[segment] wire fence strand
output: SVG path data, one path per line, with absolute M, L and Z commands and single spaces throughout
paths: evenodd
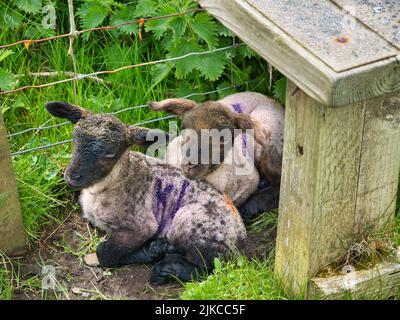
M 67 140 L 46 145 L 39 146 L 34 148 L 18 151 L 11 154 L 12 157 L 52 147 L 72 142 L 74 140 L 70 139 L 71 140 Z M 236 85 L 210 91 L 198 93 L 191 93 L 180 98 L 184 98 L 184 99 L 196 96 L 204 96 L 209 95 L 215 93 L 221 92 L 241 86 L 249 82 L 244 82 Z M 47 126 L 42 126 L 34 128 L 30 128 L 26 130 L 13 134 L 8 135 L 8 137 L 12 137 L 22 133 L 26 133 L 32 131 L 37 131 L 49 129 L 71 124 L 70 122 L 63 122 L 58 124 Z M 178 117 L 175 115 L 169 115 L 162 117 L 158 118 L 144 121 L 133 124 L 134 125 L 142 125 L 152 123 L 163 120 L 171 119 Z M 106 113 L 114 115 L 123 112 L 135 109 L 148 107 L 148 103 L 143 105 L 140 105 L 132 107 L 125 108 L 114 112 Z
M 220 48 L 214 49 L 207 51 L 195 52 L 191 52 L 180 56 L 163 59 L 146 62 L 125 66 L 116 69 L 99 71 L 87 74 L 76 75 L 78 76 L 76 78 L 74 77 L 52 82 L 39 85 L 29 85 L 21 87 L 11 90 L 0 92 L 0 96 L 1 95 L 9 94 L 28 89 L 35 88 L 43 88 L 67 82 L 74 81 L 75 79 L 79 80 L 104 74 L 111 74 L 119 72 L 123 70 L 131 69 L 145 66 L 152 65 L 169 62 L 180 60 L 192 56 L 199 56 L 227 50 L 236 48 L 244 43 L 236 44 Z
M 71 35 L 76 36 L 85 33 L 95 31 L 107 31 L 119 28 L 123 26 L 134 24 L 138 24 L 141 22 L 156 20 L 167 19 L 173 17 L 180 16 L 195 12 L 203 11 L 205 10 L 201 8 L 196 8 L 198 9 L 193 9 L 182 12 L 179 12 L 167 15 L 159 16 L 154 17 L 142 18 L 132 21 L 122 23 L 111 26 L 107 26 L 91 28 L 75 31 L 74 34 L 68 33 L 45 38 L 35 39 L 31 39 L 21 40 L 10 44 L 0 45 L 0 49 L 12 47 L 18 45 L 25 44 L 38 43 L 70 37 Z
M 39 131 L 46 130 L 67 125 L 71 123 L 68 121 L 60 123 L 56 124 L 47 126 L 42 125 L 38 127 L 34 127 L 14 133 L 6 135 L 9 138 L 24 134 L 33 131 Z M 243 82 L 243 83 L 227 87 L 206 92 L 192 93 L 191 93 L 180 98 L 185 99 L 190 98 L 196 96 L 204 96 L 209 95 L 215 93 L 221 92 L 238 87 L 239 87 L 249 82 Z M 146 108 L 148 107 L 148 104 L 141 104 L 143 105 L 139 105 L 125 108 L 112 112 L 108 112 L 105 114 L 115 115 L 128 111 L 137 109 Z
M 45 38 L 23 40 L 8 44 L 0 45 L 0 49 L 12 47 L 18 45 L 23 44 L 28 48 L 31 43 L 38 43 L 69 37 L 69 46 L 68 53 L 71 57 L 73 68 L 73 75 L 69 78 L 42 84 L 36 84 L 28 85 L 6 91 L 0 92 L 0 96 L 13 93 L 32 88 L 43 88 L 74 81 L 74 95 L 75 105 L 77 102 L 77 81 L 86 78 L 95 78 L 101 80 L 98 75 L 112 74 L 129 69 L 158 64 L 171 62 L 187 58 L 193 56 L 200 56 L 233 49 L 243 44 L 237 44 L 234 39 L 232 45 L 220 48 L 213 49 L 206 51 L 191 52 L 175 57 L 170 57 L 163 59 L 133 64 L 110 70 L 103 70 L 86 74 L 78 74 L 73 48 L 74 41 L 77 36 L 88 32 L 105 30 L 106 31 L 115 29 L 132 24 L 138 24 L 139 28 L 139 37 L 141 40 L 141 29 L 146 21 L 166 19 L 205 10 L 201 8 L 198 8 L 166 15 L 153 17 L 143 18 L 110 26 L 97 27 L 81 30 L 75 30 L 74 12 L 72 0 L 68 0 L 70 32 L 63 34 Z M 52 125 L 47 125 L 49 120 L 40 126 L 27 129 L 7 135 L 10 138 L 34 131 L 34 135 L 41 131 L 64 126 L 71 123 L 67 121 Z M 12 157 L 65 144 L 72 142 L 74 140 L 70 139 L 23 150 L 27 145 L 21 147 L 18 151 L 11 154 Z M 231 86 L 206 92 L 199 93 L 193 92 L 181 98 L 189 98 L 195 96 L 203 96 L 223 91 L 237 87 L 243 84 L 234 85 L 232 74 L 232 64 L 231 67 Z M 143 125 L 152 123 L 163 120 L 171 119 L 176 117 L 176 115 L 168 115 L 161 117 L 138 122 L 132 125 Z M 114 115 L 131 110 L 149 107 L 144 104 L 106 113 Z

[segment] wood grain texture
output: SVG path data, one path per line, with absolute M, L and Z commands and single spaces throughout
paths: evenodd
M 393 214 L 396 204 L 397 192 L 400 169 L 400 93 L 383 96 L 366 102 L 365 114 L 358 186 L 355 223 L 355 233 L 369 234 L 386 230 L 391 230 L 390 225 L 393 220 Z
M 25 252 L 25 236 L 23 227 L 19 197 L 12 165 L 6 133 L 1 111 L 0 109 L 0 251 L 10 256 L 20 255 Z
M 296 84 L 311 97 L 323 104 L 335 107 L 346 105 L 372 98 L 383 94 L 400 90 L 400 51 L 393 48 L 394 56 L 344 71 L 337 72 L 328 65 L 321 57 L 314 54 L 310 48 L 292 37 L 265 14 L 271 15 L 266 6 L 262 13 L 249 3 L 250 0 L 198 0 L 199 4 L 219 20 L 265 59 Z
M 345 105 L 355 102 L 368 100 L 389 93 L 395 92 L 400 90 L 400 64 L 397 58 L 390 58 L 370 65 L 364 66 L 345 72 L 338 74 L 338 78 L 334 82 L 334 88 L 332 88 L 332 101 L 341 102 Z
M 329 108 L 317 102 L 299 89 L 294 95 L 296 86 L 290 80 L 287 87 L 285 121 L 285 137 L 283 162 L 275 268 L 277 273 L 289 286 L 296 293 L 306 290 L 308 280 L 323 266 L 327 265 L 344 253 L 353 241 L 355 208 L 364 115 L 363 103 L 341 108 Z
M 256 9 L 260 11 L 263 15 L 280 28 L 292 38 L 306 48 L 336 72 L 339 72 L 387 58 L 396 55 L 396 52 L 388 42 L 356 20 L 351 25 L 347 23 L 346 12 L 340 9 L 333 3 L 329 0 L 282 0 L 278 1 L 274 0 L 246 0 Z
M 378 265 L 371 269 L 352 272 L 346 275 L 335 276 L 327 278 L 315 278 L 311 280 L 310 293 L 310 298 L 320 298 L 329 300 L 340 299 L 387 299 L 399 294 L 400 290 L 400 263 L 392 262 L 394 263 L 387 262 Z

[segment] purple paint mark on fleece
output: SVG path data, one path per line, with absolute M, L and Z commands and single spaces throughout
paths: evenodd
M 168 183 L 163 189 L 163 182 L 161 178 L 157 178 L 155 185 L 154 193 L 155 197 L 155 206 L 153 203 L 153 210 L 159 226 L 155 237 L 163 236 L 167 233 L 174 219 L 177 212 L 182 206 L 182 202 L 186 193 L 189 183 L 187 180 L 184 180 L 180 189 L 179 194 L 177 199 L 175 199 L 171 196 L 175 188 L 173 184 Z M 168 208 L 173 204 L 172 209 Z
M 247 155 L 247 138 L 246 133 L 242 133 L 242 155 L 245 156 Z
M 242 109 L 242 106 L 238 103 L 234 104 L 232 104 L 232 106 L 235 111 L 235 112 L 240 113 L 244 113 Z

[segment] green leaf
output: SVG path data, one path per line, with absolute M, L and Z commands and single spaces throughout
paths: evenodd
M 224 70 L 226 62 L 226 60 L 224 56 L 219 53 L 212 53 L 210 54 L 204 55 L 199 59 L 197 64 L 196 67 L 205 78 L 209 80 L 214 81 L 218 79 L 222 74 Z
M 166 19 L 153 20 L 147 21 L 145 24 L 145 30 L 147 31 L 151 31 L 154 35 L 156 39 L 156 40 L 160 40 L 167 32 L 167 31 L 172 30 L 171 19 L 173 18 L 164 18 Z M 156 12 L 156 16 L 162 16 L 171 14 L 176 13 L 176 8 L 172 5 L 168 3 L 161 3 Z
M 173 90 L 173 95 L 177 97 L 183 97 L 189 95 L 193 93 L 201 93 L 205 91 L 210 91 L 213 89 L 212 88 L 205 85 L 198 85 L 194 86 L 192 83 L 185 81 L 180 81 L 177 85 L 176 89 Z M 194 95 L 190 96 L 190 99 L 199 103 L 203 102 L 208 98 L 204 95 L 198 94 L 200 95 Z
M 16 82 L 12 74 L 7 70 L 3 68 L 0 68 L 0 90 L 3 91 L 11 90 L 14 86 L 16 83 Z
M 204 40 L 210 48 L 215 48 L 217 41 L 217 35 L 218 29 L 217 25 L 207 13 L 198 13 L 194 18 L 191 25 L 192 30 L 198 35 L 200 39 Z
M 174 61 L 175 69 L 175 76 L 179 79 L 181 79 L 188 75 L 196 66 L 198 64 L 199 56 L 194 55 L 189 57 Z M 170 49 L 169 56 L 172 57 L 176 57 L 184 55 L 188 53 L 195 52 L 201 52 L 205 51 L 195 44 L 188 41 L 180 41 L 174 48 Z
M 167 19 L 162 19 L 158 20 L 152 20 L 145 23 L 145 31 L 148 32 L 152 32 L 156 40 L 160 40 L 166 33 L 170 28 L 169 24 Z
M 173 67 L 172 65 L 168 63 L 163 63 L 165 64 L 159 64 L 152 66 L 151 71 L 152 77 L 153 75 L 152 81 L 152 85 L 150 89 L 154 88 L 156 85 L 166 78 L 172 69 Z
M 221 272 L 222 270 L 222 264 L 220 260 L 221 259 L 215 258 L 214 259 L 214 272 L 217 273 Z
M 230 30 L 220 23 L 218 23 L 217 26 L 218 30 L 218 34 L 225 37 L 232 37 L 236 35 L 232 32 Z
M 246 45 L 240 45 L 242 46 L 238 47 L 238 50 L 240 54 L 247 58 L 251 58 L 259 56 L 258 55 L 255 51 L 248 46 Z
M 45 180 L 49 181 L 55 178 L 57 175 L 59 171 L 60 170 L 56 167 L 52 166 L 53 167 L 48 167 L 45 172 L 44 179 L 45 177 Z
M 19 27 L 22 23 L 23 18 L 22 15 L 8 8 L 2 8 L 0 11 L 0 28 L 7 30 L 7 29 L 11 29 L 13 30 Z
M 0 62 L 6 58 L 14 52 L 11 50 L 1 49 L 0 52 Z
M 104 3 L 100 1 L 90 1 L 86 2 L 78 9 L 77 14 L 80 18 L 81 22 L 81 28 L 86 29 L 93 28 L 99 26 L 104 20 L 108 13 L 109 9 L 109 3 Z
M 286 77 L 284 77 L 276 81 L 273 87 L 274 95 L 279 101 L 282 105 L 285 105 L 286 89 L 286 85 L 287 81 Z
M 218 93 L 218 99 L 221 99 L 229 95 L 233 94 L 237 92 L 237 89 L 233 87 L 231 87 L 231 83 L 230 83 L 227 81 L 222 81 L 217 87 L 218 90 L 225 89 L 219 92 Z
M 174 34 L 174 36 L 176 40 L 181 38 L 185 32 L 187 27 L 187 21 L 186 17 L 182 16 L 177 16 L 169 19 L 169 24 Z
M 131 49 L 127 48 L 126 46 L 122 46 L 114 44 L 108 47 L 107 52 L 106 67 L 113 69 L 121 67 L 126 65 L 130 65 L 132 62 L 132 58 L 131 60 L 132 54 Z
M 28 13 L 37 13 L 41 10 L 42 6 L 42 1 L 40 0 L 14 0 L 14 4 L 20 9 Z
M 55 31 L 51 29 L 47 28 L 42 28 L 41 26 L 35 25 L 34 24 L 27 27 L 24 32 L 24 36 L 29 39 L 36 39 L 41 38 L 50 37 L 55 35 Z
M 134 22 L 131 24 L 125 25 L 118 28 L 118 29 L 121 33 L 130 35 L 133 34 L 137 34 L 138 32 L 138 24 L 137 26 L 135 15 L 132 7 L 123 7 L 117 11 L 111 16 L 110 20 L 110 24 L 114 26 L 115 25 L 121 24 L 127 22 Z
M 157 5 L 156 1 L 152 0 L 141 0 L 136 7 L 135 11 L 134 12 L 135 17 L 139 18 L 144 17 L 148 17 L 153 16 L 157 9 Z

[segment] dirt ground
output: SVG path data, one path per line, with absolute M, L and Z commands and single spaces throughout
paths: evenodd
M 18 268 L 20 280 L 28 281 L 33 278 L 37 280 L 36 291 L 26 288 L 18 289 L 13 292 L 13 299 L 144 299 L 177 299 L 183 287 L 179 284 L 172 284 L 160 286 L 152 286 L 148 282 L 152 265 L 132 265 L 121 268 L 105 270 L 97 267 L 88 267 L 83 262 L 83 256 L 87 253 L 93 252 L 95 247 L 94 239 L 99 241 L 100 234 L 93 228 L 76 212 L 71 211 L 62 224 L 57 226 L 49 226 L 41 238 L 38 245 L 32 248 L 24 258 L 20 259 Z M 246 253 L 247 257 L 256 257 L 263 260 L 274 245 L 275 234 L 270 232 L 268 236 L 262 235 L 249 235 Z M 44 278 L 50 286 L 54 284 L 56 289 L 41 290 L 41 284 Z M 49 271 L 54 266 L 55 277 L 42 269 L 45 265 Z

